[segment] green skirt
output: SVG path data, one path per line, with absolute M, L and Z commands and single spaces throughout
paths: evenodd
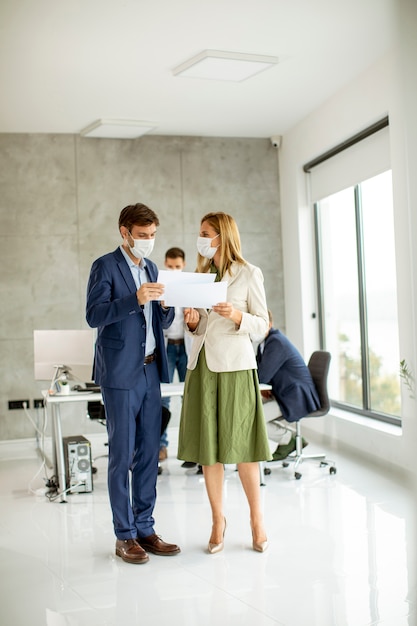
M 203 345 L 195 370 L 187 370 L 179 431 L 178 458 L 203 465 L 212 465 L 218 462 L 225 464 L 235 464 L 243 462 L 257 462 L 271 459 L 257 374 L 257 370 L 247 370 L 216 373 L 208 369 Z

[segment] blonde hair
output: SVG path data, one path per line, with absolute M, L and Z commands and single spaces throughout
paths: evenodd
M 201 220 L 201 224 L 206 221 L 211 226 L 220 237 L 221 241 L 220 261 L 218 269 L 221 278 L 230 270 L 232 263 L 247 264 L 241 253 L 241 243 L 239 231 L 236 223 L 233 217 L 223 212 L 213 212 L 206 214 Z M 197 261 L 197 272 L 208 272 L 212 261 L 198 254 Z

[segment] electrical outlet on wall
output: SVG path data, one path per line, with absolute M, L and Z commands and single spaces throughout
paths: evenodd
M 23 409 L 25 403 L 26 408 L 29 408 L 29 400 L 14 400 L 8 402 L 8 406 L 9 410 Z
M 43 408 L 45 404 L 43 398 L 39 399 L 34 399 L 34 408 L 36 409 Z

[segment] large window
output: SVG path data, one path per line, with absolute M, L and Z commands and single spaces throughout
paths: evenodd
M 332 365 L 329 381 L 330 394 L 333 401 L 358 411 L 398 419 L 401 415 L 397 307 L 391 177 L 391 172 L 387 171 L 375 177 L 323 199 L 315 204 L 320 264 L 319 283 L 322 305 L 321 323 L 324 345 L 332 354 Z
M 400 357 L 399 353 L 392 183 L 389 156 L 388 130 L 384 129 L 343 154 L 332 158 L 312 172 L 311 185 L 315 215 L 321 340 L 323 347 L 332 353 L 332 362 L 329 377 L 329 390 L 333 404 L 369 416 L 399 424 L 401 415 Z

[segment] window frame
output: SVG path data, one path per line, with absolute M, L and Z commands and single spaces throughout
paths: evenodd
M 379 412 L 371 409 L 369 348 L 366 291 L 366 283 L 363 222 L 361 190 L 361 182 L 353 185 L 354 192 L 356 240 L 356 249 L 358 281 L 359 324 L 360 328 L 362 388 L 362 408 L 332 399 L 331 403 L 334 407 L 383 422 L 401 426 L 402 421 L 400 417 Z M 326 333 L 324 312 L 325 308 L 325 301 L 323 273 L 322 240 L 320 225 L 320 201 L 313 202 L 314 220 L 314 231 L 318 312 L 318 319 L 319 341 L 321 349 L 326 349 L 325 341 Z

